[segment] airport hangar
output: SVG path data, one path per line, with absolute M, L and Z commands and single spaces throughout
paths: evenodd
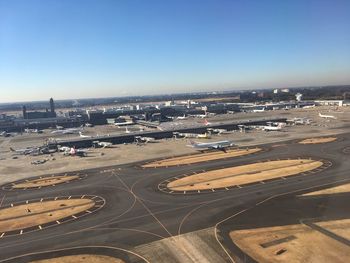
M 201 243 L 202 249 L 197 247 L 204 257 L 217 262 L 229 262 L 240 258 L 250 262 L 255 261 L 232 243 L 229 234 L 233 227 L 241 228 L 245 221 L 241 222 L 240 218 L 248 211 L 252 211 L 247 223 L 250 227 L 269 226 L 276 216 L 279 225 L 296 223 L 303 217 L 313 218 L 319 215 L 318 210 L 308 207 L 309 200 L 296 211 L 293 207 L 278 207 L 282 210 L 261 206 L 268 210 L 253 212 L 262 205 L 269 204 L 269 200 L 277 202 L 294 198 L 300 194 L 350 181 L 349 173 L 350 134 L 339 134 L 335 141 L 324 144 L 301 144 L 294 140 L 288 142 L 259 145 L 261 151 L 236 157 L 182 165 L 176 165 L 152 168 L 152 161 L 80 171 L 57 175 L 48 175 L 42 178 L 35 177 L 2 186 L 0 193 L 1 202 L 0 239 L 0 262 L 28 262 L 41 259 L 79 254 L 98 254 L 119 258 L 126 262 L 187 262 L 191 262 L 192 258 L 185 246 L 193 247 L 196 242 Z M 270 162 L 296 162 L 301 166 L 316 165 L 307 170 L 289 175 L 254 181 L 211 188 L 183 190 L 184 183 L 170 186 L 172 182 L 219 169 L 229 169 L 236 166 L 259 164 L 263 167 L 268 167 Z M 345 206 L 331 211 L 332 219 L 349 218 L 349 213 L 344 202 L 339 203 Z M 197 234 L 194 244 L 184 244 L 180 239 L 187 234 L 200 232 L 209 228 L 205 235 Z M 44 211 L 35 211 L 37 203 L 45 203 L 49 208 Z M 67 210 L 66 208 L 84 208 L 70 214 L 59 215 Z M 172 246 L 159 247 L 158 243 L 170 239 Z M 26 207 L 25 214 L 18 214 L 18 207 Z M 288 218 L 280 216 L 284 209 L 288 210 Z M 57 176 L 69 176 L 69 180 L 56 179 Z M 322 217 L 328 216 L 327 209 L 323 209 Z M 186 186 L 191 188 L 193 184 L 187 182 Z M 3 209 L 10 209 L 4 216 Z

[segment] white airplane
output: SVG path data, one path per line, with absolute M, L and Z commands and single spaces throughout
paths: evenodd
M 136 124 L 132 121 L 128 121 L 126 122 L 115 122 L 114 125 L 118 127 L 132 125 Z
M 53 134 L 72 134 L 79 133 L 83 131 L 83 128 L 81 127 L 77 128 L 72 128 L 64 129 L 66 128 L 60 129 L 58 129 L 51 132 Z
M 311 105 L 307 105 L 302 108 L 305 109 L 314 108 L 315 106 L 315 104 Z
M 86 149 L 76 149 L 73 147 L 68 149 L 70 150 L 69 151 L 65 151 L 63 154 L 67 156 L 73 156 L 86 157 L 87 155 L 88 150 Z
M 263 126 L 262 130 L 267 131 L 281 131 L 282 129 L 285 125 L 284 123 L 280 123 L 276 126 L 269 125 Z
M 61 152 L 66 152 L 70 151 L 71 148 L 66 146 L 61 146 L 63 147 L 59 147 L 58 150 Z
M 34 129 L 25 129 L 24 131 L 27 133 L 39 133 L 37 134 L 42 133 L 44 132 L 42 130 Z
M 109 148 L 113 146 L 114 145 L 110 142 L 99 142 L 98 145 L 103 148 Z
M 296 117 L 292 119 L 288 119 L 287 122 L 292 123 L 296 125 L 307 125 L 311 124 L 311 120 L 305 117 L 301 118 Z
M 209 133 L 221 135 L 222 134 L 228 134 L 233 133 L 233 131 L 229 131 L 225 129 L 217 129 L 209 128 L 207 129 Z
M 232 141 L 224 140 L 222 141 L 212 142 L 204 143 L 200 143 L 192 141 L 190 141 L 190 145 L 188 145 L 186 146 L 192 147 L 199 150 L 210 149 L 221 150 L 227 152 L 224 150 L 228 147 L 236 146 L 235 145 Z
M 320 113 L 319 112 L 319 117 L 327 119 L 336 119 L 338 118 L 332 115 L 324 115 Z
M 129 132 L 128 127 L 126 127 L 125 133 L 130 133 L 130 130 Z
M 11 135 L 5 131 L 4 131 L 0 133 L 0 136 L 4 137 L 8 137 Z
M 197 138 L 198 134 L 192 133 L 185 133 L 173 132 L 173 137 L 178 138 Z
M 207 118 L 208 116 L 208 114 L 205 110 L 205 113 L 203 114 L 189 115 L 193 117 L 203 118 Z
M 11 152 L 14 152 L 16 154 L 24 155 L 40 153 L 40 151 L 39 147 L 29 147 L 21 149 L 18 149 L 16 150 L 11 147 L 10 148 Z
M 211 138 L 210 134 L 206 132 L 207 133 L 201 134 L 197 134 L 196 138 L 201 139 L 210 139 Z
M 267 108 L 264 107 L 260 109 L 253 109 L 253 112 L 256 113 L 261 112 L 265 112 L 265 109 Z
M 135 141 L 138 143 L 148 143 L 155 142 L 156 140 L 155 138 L 151 137 L 135 136 Z
M 175 119 L 181 120 L 185 120 L 188 119 L 188 115 L 187 117 L 185 114 L 183 116 L 179 116 Z
M 84 135 L 80 130 L 79 135 L 81 138 L 92 138 L 92 136 L 86 135 Z

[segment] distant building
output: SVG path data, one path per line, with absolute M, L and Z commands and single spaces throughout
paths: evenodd
M 54 102 L 52 98 L 50 98 L 50 112 L 47 108 L 46 111 L 36 111 L 28 112 L 26 107 L 24 104 L 22 108 L 23 114 L 23 119 L 37 119 L 50 118 L 54 118 L 56 117 L 55 108 Z
M 315 100 L 315 102 L 317 105 L 328 106 L 344 106 L 344 100 Z
M 54 103 L 53 98 L 50 98 L 50 107 L 51 113 L 55 113 L 55 107 Z

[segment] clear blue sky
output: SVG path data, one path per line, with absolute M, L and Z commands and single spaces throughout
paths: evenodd
M 57 99 L 173 93 L 177 92 L 296 86 L 338 84 L 350 84 L 350 0 L 325 0 L 278 0 L 274 1 L 262 0 L 102 0 L 0 0 L 0 102 L 34 100 L 45 100 L 52 96 Z

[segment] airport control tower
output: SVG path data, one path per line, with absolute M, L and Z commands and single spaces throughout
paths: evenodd
M 50 98 L 50 107 L 51 113 L 54 113 L 55 111 L 55 107 L 54 103 L 53 98 Z

